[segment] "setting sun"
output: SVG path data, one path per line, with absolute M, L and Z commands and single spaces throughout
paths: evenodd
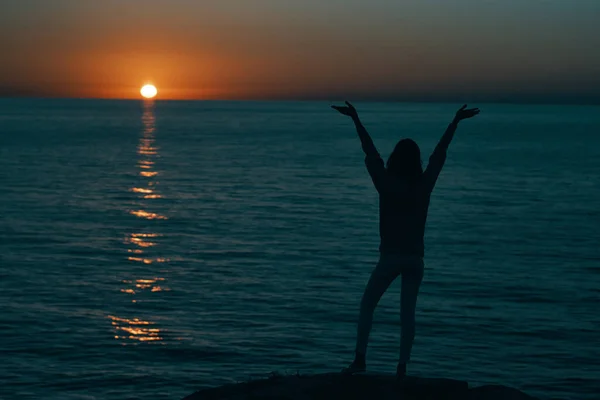
M 153 85 L 146 85 L 141 88 L 140 92 L 143 97 L 149 99 L 154 98 L 157 94 L 157 88 Z

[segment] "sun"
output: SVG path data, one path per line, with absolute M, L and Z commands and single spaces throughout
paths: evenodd
M 148 85 L 143 86 L 140 91 L 141 95 L 145 98 L 150 99 L 154 98 L 157 94 L 158 93 L 157 88 L 153 85 L 148 84 Z

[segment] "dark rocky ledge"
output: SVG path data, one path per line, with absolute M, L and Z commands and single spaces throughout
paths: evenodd
M 448 379 L 440 379 L 409 377 L 402 383 L 398 383 L 393 376 L 369 374 L 350 376 L 344 376 L 338 373 L 329 373 L 325 374 L 281 376 L 274 373 L 267 379 L 227 385 L 216 388 L 201 390 L 185 398 L 184 400 L 259 400 L 265 399 L 274 400 L 377 400 L 381 399 L 420 400 L 538 400 L 518 390 L 503 386 L 492 385 L 470 388 L 468 382 Z

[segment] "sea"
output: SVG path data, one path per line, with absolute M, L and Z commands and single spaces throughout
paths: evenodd
M 378 258 L 378 198 L 364 165 L 364 157 L 352 121 L 329 108 L 334 102 L 121 101 L 69 99 L 1 99 L 0 104 L 0 399 L 180 399 L 200 389 L 281 374 L 336 372 L 352 361 L 359 304 L 365 284 Z M 467 380 L 472 386 L 489 384 L 510 386 L 542 399 L 600 399 L 600 106 L 501 104 L 483 103 L 478 117 L 461 122 L 432 197 L 426 232 L 425 274 L 417 305 L 417 329 L 409 375 Z M 355 106 L 383 157 L 387 158 L 399 138 L 411 137 L 420 145 L 424 164 L 460 104 L 356 102 Z M 400 322 L 400 281 L 396 281 L 382 298 L 375 314 L 367 361 L 372 372 L 394 374 L 399 352 Z

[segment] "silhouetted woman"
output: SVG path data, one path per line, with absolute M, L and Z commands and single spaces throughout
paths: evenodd
M 447 149 L 461 120 L 475 116 L 479 113 L 479 109 L 467 109 L 465 105 L 459 109 L 430 157 L 428 167 L 423 172 L 420 150 L 417 144 L 411 139 L 402 139 L 396 145 L 385 166 L 383 161 L 367 131 L 360 121 L 356 109 L 347 101 L 345 106 L 331 106 L 337 111 L 352 118 L 362 144 L 366 166 L 379 196 L 380 258 L 368 281 L 361 301 L 354 362 L 342 371 L 349 374 L 366 371 L 366 352 L 374 311 L 382 295 L 398 275 L 402 275 L 401 296 L 401 338 L 399 362 L 397 368 L 397 378 L 403 378 L 406 373 L 406 365 L 410 358 L 415 332 L 415 311 L 417 297 L 424 272 L 424 232 L 431 193 L 445 161 Z

